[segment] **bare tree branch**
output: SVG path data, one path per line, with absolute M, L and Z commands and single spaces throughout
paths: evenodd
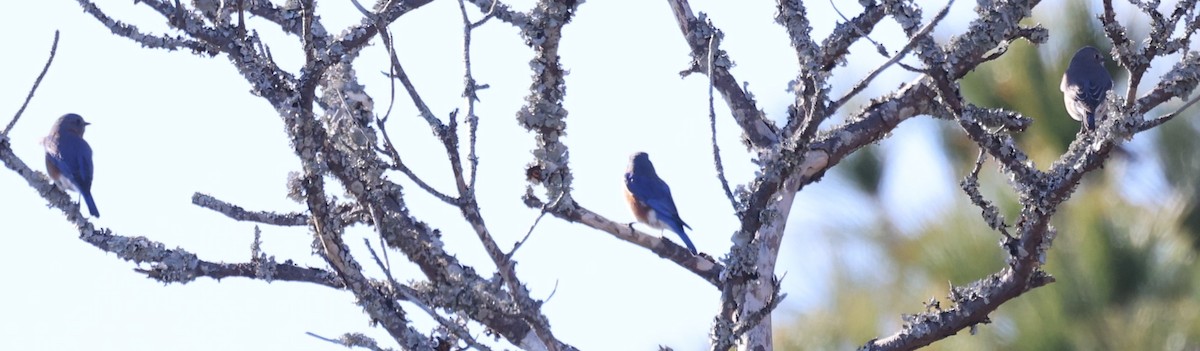
M 466 192 L 467 197 L 473 198 L 475 193 L 478 167 L 478 157 L 476 152 L 479 121 L 476 111 L 476 102 L 480 100 L 477 94 L 478 90 L 487 88 L 487 85 L 479 85 L 474 77 L 471 62 L 471 36 L 472 30 L 492 16 L 496 3 L 494 2 L 485 17 L 476 24 L 472 23 L 468 17 L 464 1 L 458 0 L 460 12 L 463 23 L 463 51 L 464 73 L 464 87 L 462 96 L 467 104 L 466 119 L 469 128 L 468 133 L 468 156 L 470 175 L 470 180 Z
M 1183 55 L 1174 65 L 1171 70 L 1164 74 L 1155 88 L 1138 98 L 1134 108 L 1137 113 L 1147 113 L 1153 108 L 1177 97 L 1181 98 L 1191 95 L 1200 80 L 1200 53 L 1190 52 Z
M 281 263 L 271 260 L 236 263 L 212 262 L 198 259 L 194 261 L 182 262 L 165 262 L 156 264 L 149 268 L 140 268 L 135 270 L 151 278 L 163 283 L 186 283 L 201 277 L 211 278 L 217 280 L 232 277 L 238 277 L 262 280 L 267 282 L 282 281 L 311 283 L 337 289 L 344 289 L 345 286 L 335 273 L 321 269 L 309 267 L 301 267 L 289 261 Z
M 647 249 L 654 253 L 679 265 L 718 287 L 722 285 L 720 277 L 725 268 L 721 263 L 707 254 L 693 255 L 685 248 L 659 236 L 647 234 L 634 230 L 630 223 L 618 223 L 592 211 L 579 204 L 551 206 L 542 202 L 529 191 L 524 198 L 525 204 L 531 208 L 549 208 L 549 213 L 561 219 L 572 222 L 581 223 L 593 228 L 610 234 L 617 238 Z
M 520 12 L 512 11 L 509 6 L 498 0 L 468 0 L 480 9 L 485 12 L 485 19 L 490 18 L 496 18 L 502 21 L 521 28 L 529 26 L 530 24 L 527 14 Z
M 837 25 L 824 40 L 814 40 L 808 10 L 801 0 L 778 0 L 775 20 L 786 31 L 800 68 L 791 86 L 794 99 L 781 129 L 759 109 L 750 92 L 731 74 L 732 58 L 720 48 L 722 32 L 686 0 L 667 0 L 693 60 L 682 74 L 701 73 L 709 78 L 708 102 L 714 161 L 723 190 L 740 218 L 728 252 L 719 260 L 707 254 L 692 255 L 674 243 L 595 214 L 572 197 L 573 176 L 567 144 L 566 73 L 559 48 L 564 28 L 580 9 L 577 0 L 541 0 L 528 12 L 514 11 L 501 0 L 469 0 L 483 15 L 472 22 L 465 1 L 458 1 L 463 39 L 463 116 L 455 109 L 443 121 L 426 102 L 401 65 L 388 25 L 430 0 L 381 0 L 368 8 L 354 1 L 364 18 L 336 34 L 325 28 L 315 0 L 278 4 L 262 0 L 222 1 L 185 5 L 171 0 L 138 0 L 164 19 L 173 35 L 150 34 L 109 17 L 89 0 L 78 0 L 82 8 L 112 32 L 149 48 L 184 49 L 209 56 L 224 54 L 251 86 L 251 92 L 272 104 L 285 126 L 289 141 L 302 167 L 289 183 L 289 196 L 306 205 L 305 213 L 255 212 L 196 192 L 191 202 L 238 220 L 285 226 L 307 226 L 325 268 L 302 267 L 263 253 L 257 226 L 249 263 L 206 262 L 190 252 L 141 237 L 125 237 L 92 225 L 68 195 L 12 153 L 7 136 L 24 110 L 24 105 L 0 136 L 0 162 L 19 175 L 79 231 L 81 240 L 122 259 L 145 265 L 137 271 L 163 283 L 185 283 L 201 277 L 306 282 L 350 292 L 366 315 L 406 350 L 489 349 L 469 331 L 476 321 L 489 333 L 525 350 L 575 351 L 575 347 L 556 337 L 548 318 L 519 276 L 513 257 L 545 214 L 582 224 L 647 249 L 710 283 L 720 292 L 720 306 L 710 330 L 711 350 L 772 350 L 772 312 L 783 298 L 775 267 L 796 192 L 822 178 L 826 171 L 862 148 L 885 138 L 902 122 L 922 114 L 952 123 L 981 149 L 973 168 L 960 184 L 991 229 L 1000 231 L 1007 261 L 992 274 L 949 291 L 950 306 L 904 316 L 902 330 L 864 343 L 863 350 L 905 350 L 917 348 L 986 322 L 999 305 L 1055 280 L 1041 269 L 1057 233 L 1051 219 L 1085 175 L 1102 167 L 1113 147 L 1136 134 L 1164 124 L 1200 100 L 1193 97 L 1173 112 L 1148 120 L 1145 114 L 1175 98 L 1186 99 L 1200 83 L 1200 54 L 1185 51 L 1200 24 L 1193 0 L 1180 0 L 1171 13 L 1158 11 L 1158 2 L 1135 3 L 1152 26 L 1146 43 L 1132 43 L 1107 0 L 1100 18 L 1118 62 L 1130 72 L 1129 90 L 1110 98 L 1108 113 L 1097 131 L 1081 134 L 1047 172 L 1038 169 L 1012 136 L 1030 126 L 1033 119 L 1011 111 L 978 107 L 961 95 L 959 81 L 966 73 L 999 56 L 1016 40 L 1045 43 L 1049 31 L 1039 26 L 1020 26 L 1040 1 L 998 2 L 976 8 L 980 17 L 946 43 L 939 43 L 929 34 L 947 15 L 951 1 L 923 25 L 922 8 L 907 0 L 861 1 L 862 12 Z M 493 18 L 514 26 L 534 54 L 529 65 L 533 78 L 516 119 L 537 141 L 525 173 L 529 182 L 523 202 L 541 213 L 527 233 L 508 253 L 500 249 L 476 199 L 479 89 L 472 67 L 472 32 Z M 438 192 L 404 164 L 386 129 L 394 100 L 396 79 L 447 154 L 456 191 Z M 497 270 L 486 278 L 441 246 L 442 232 L 410 214 L 403 187 L 383 175 L 397 169 L 424 191 L 459 209 Z M 829 98 L 831 71 L 846 62 L 850 47 L 867 37 L 886 16 L 902 27 L 909 42 L 894 55 L 875 42 L 887 62 L 867 74 L 842 97 Z M 717 144 L 714 91 L 722 95 L 759 170 L 753 181 L 730 190 Z M 387 51 L 392 89 L 388 110 L 380 117 L 352 65 L 362 49 L 378 37 Z M 296 73 L 279 68 L 255 27 L 245 22 L 246 11 L 301 42 L 305 64 Z M 979 191 L 978 175 L 989 156 L 998 165 L 1022 203 L 1011 224 Z M 921 75 L 849 113 L 837 114 L 884 70 L 896 64 Z M 386 278 L 372 277 L 361 267 L 343 236 L 349 227 L 368 225 L 380 239 L 381 256 L 367 239 L 367 252 Z M 1154 59 L 1183 52 L 1154 88 L 1135 99 L 1140 81 Z M 388 251 L 394 250 L 416 265 L 420 274 L 402 284 L 394 278 Z M 410 302 L 432 317 L 440 325 L 430 334 L 413 326 L 401 302 Z M 335 340 L 311 335 L 349 347 L 386 350 L 374 340 L 351 332 Z M 27 105 L 53 59 L 58 35 L 51 56 L 26 100 Z M 465 152 L 458 129 L 459 117 L 467 124 Z M 916 57 L 924 66 L 915 69 L 899 61 Z M 836 116 L 845 123 L 827 125 Z
M 744 209 L 740 207 L 731 190 L 725 175 L 724 167 L 721 159 L 720 150 L 717 140 L 716 121 L 716 111 L 715 113 L 713 90 L 714 90 L 713 73 L 716 43 L 718 39 L 722 35 L 719 31 L 709 38 L 707 73 L 709 79 L 707 92 L 708 96 L 708 105 L 711 142 L 713 158 L 718 180 L 735 213 L 740 217 L 743 215 Z
M 932 20 L 918 31 L 901 50 L 884 63 L 872 70 L 868 75 L 853 86 L 848 93 L 830 105 L 829 110 L 835 111 L 845 104 L 848 100 L 859 93 L 876 77 L 884 70 L 904 57 L 908 52 L 914 48 L 920 39 L 925 38 L 940 21 L 945 18 L 953 1 L 950 0 L 939 12 Z
M 743 141 L 749 148 L 765 148 L 778 142 L 776 128 L 763 114 L 752 97 L 742 87 L 729 71 L 732 61 L 722 49 L 714 54 L 716 66 L 713 71 L 714 77 L 709 78 L 729 106 L 735 120 L 743 130 Z M 712 26 L 702 13 L 699 19 L 693 13 L 687 0 L 668 0 L 674 13 L 676 21 L 691 49 L 692 61 L 689 68 L 680 74 L 684 76 L 694 72 L 700 73 L 708 71 L 704 66 L 709 60 L 708 46 L 710 37 L 717 33 L 717 29 Z
M 853 19 L 838 24 L 831 35 L 824 40 L 821 45 L 823 56 L 821 60 L 821 69 L 826 71 L 831 70 L 838 64 L 844 64 L 846 56 L 851 45 L 861 38 L 865 38 L 875 45 L 881 54 L 888 56 L 882 44 L 877 43 L 868 36 L 873 29 L 884 17 L 884 8 L 873 1 L 865 3 L 863 12 Z M 832 0 L 831 4 L 837 13 L 845 19 Z
M 990 228 L 1000 231 L 1006 238 L 1005 244 L 1015 239 L 1007 232 L 1008 225 L 996 206 L 984 198 L 979 189 L 978 177 L 987 156 L 985 149 L 980 149 L 974 166 L 969 175 L 960 182 L 960 186 L 968 196 L 972 203 L 981 208 L 984 219 Z
M 390 288 L 408 301 L 416 305 L 437 321 L 440 325 L 450 330 L 454 335 L 463 340 L 474 349 L 484 351 L 491 351 L 491 349 L 481 344 L 472 336 L 468 332 L 465 327 L 444 317 L 427 304 L 416 297 L 416 293 L 413 289 L 398 282 L 394 278 L 388 265 L 384 264 L 371 246 L 370 241 L 364 238 L 364 243 L 377 266 L 383 270 L 386 276 Z
M 1153 128 L 1166 122 L 1171 120 L 1200 100 L 1200 95 L 1188 101 L 1175 111 L 1161 116 L 1152 120 L 1146 121 L 1137 127 L 1139 132 Z
M 379 346 L 375 340 L 361 333 L 347 333 L 335 339 L 321 336 L 311 332 L 307 332 L 306 334 L 318 339 L 350 348 L 358 347 L 374 351 L 392 351 L 393 349 Z
M 148 48 L 155 48 L 171 50 L 188 49 L 197 54 L 204 54 L 212 57 L 219 52 L 219 46 L 206 43 L 202 40 L 193 40 L 180 36 L 152 35 L 143 33 L 134 26 L 110 18 L 93 3 L 87 0 L 77 0 L 85 12 L 91 15 L 117 35 L 128 38 Z M 159 4 L 157 8 L 171 8 L 165 2 L 148 0 L 148 4 Z
M 57 50 L 60 35 L 58 30 L 56 30 L 48 58 L 43 68 L 37 77 L 25 99 L 21 106 L 2 132 L 0 132 L 0 137 L 6 137 L 18 121 L 36 92 L 54 60 Z
M 269 212 L 253 211 L 247 211 L 242 207 L 225 202 L 206 194 L 198 193 L 194 193 L 192 199 L 192 203 L 198 206 L 212 210 L 239 221 L 249 221 L 280 226 L 306 226 L 309 220 L 308 216 L 297 213 L 281 214 Z

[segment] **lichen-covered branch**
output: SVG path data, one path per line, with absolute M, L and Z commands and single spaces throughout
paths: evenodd
M 521 12 L 513 11 L 510 7 L 499 0 L 468 0 L 477 6 L 485 14 L 486 18 L 496 18 L 506 23 L 522 28 L 532 25 L 528 14 Z
M 308 224 L 309 217 L 303 214 L 295 213 L 282 214 L 262 211 L 248 211 L 239 206 L 228 203 L 206 194 L 198 193 L 194 193 L 192 199 L 192 203 L 198 206 L 212 210 L 225 215 L 233 219 L 241 221 L 249 221 L 280 226 L 303 226 Z
M 321 340 L 351 348 L 357 347 L 375 351 L 392 351 L 393 349 L 380 346 L 377 341 L 370 337 L 360 333 L 347 333 L 335 339 L 322 336 L 309 332 L 307 334 Z M 444 348 L 439 348 L 439 350 L 446 349 Z
M 699 276 L 712 284 L 719 286 L 721 275 L 725 267 L 713 257 L 705 254 L 693 255 L 685 248 L 659 236 L 640 232 L 632 228 L 629 223 L 621 223 L 613 221 L 578 204 L 573 204 L 569 206 L 548 206 L 531 193 L 527 193 L 524 199 L 527 206 L 531 208 L 548 208 L 548 213 L 558 218 L 568 221 L 582 224 L 610 234 L 617 238 L 647 249 L 665 259 L 669 260 Z
M 348 292 L 371 320 L 389 333 L 400 350 L 488 349 L 470 334 L 479 327 L 521 349 L 569 351 L 576 348 L 555 336 L 550 321 L 518 275 L 512 253 L 500 250 L 476 197 L 477 91 L 488 86 L 475 81 L 471 66 L 472 32 L 492 19 L 513 25 L 532 52 L 528 92 L 515 120 L 535 137 L 524 204 L 564 220 L 579 223 L 641 247 L 704 279 L 720 291 L 720 305 L 710 330 L 710 350 L 772 350 L 772 313 L 784 297 L 775 271 L 785 227 L 797 192 L 820 180 L 828 170 L 862 148 L 888 137 L 902 122 L 922 115 L 951 123 L 980 148 L 976 164 L 961 185 L 990 228 L 1001 232 L 1007 264 L 975 282 L 951 288 L 948 305 L 905 316 L 902 330 L 864 343 L 864 350 L 909 350 L 983 324 L 1001 304 L 1055 280 L 1041 269 L 1057 233 L 1051 220 L 1085 175 L 1102 167 L 1112 148 L 1136 134 L 1159 126 L 1200 100 L 1191 96 L 1200 82 L 1200 53 L 1186 51 L 1200 23 L 1194 8 L 1200 0 L 1181 0 L 1170 13 L 1145 4 L 1138 7 L 1150 26 L 1150 40 L 1132 41 L 1107 0 L 1100 18 L 1117 62 L 1130 72 L 1129 90 L 1113 95 L 1098 131 L 1082 134 L 1047 171 L 1040 171 L 1016 142 L 1014 134 L 1025 130 L 1034 119 L 1011 111 L 976 106 L 960 94 L 959 80 L 981 65 L 1000 56 L 1013 41 L 1046 42 L 1049 32 L 1039 25 L 1021 25 L 1040 1 L 985 1 L 975 8 L 979 16 L 961 33 L 940 44 L 930 34 L 947 14 L 951 0 L 927 22 L 919 5 L 906 0 L 862 0 L 862 11 L 837 24 L 826 38 L 813 38 L 814 19 L 802 0 L 778 0 L 774 20 L 787 35 L 799 67 L 791 86 L 794 96 L 780 127 L 760 109 L 750 92 L 731 74 L 732 56 L 721 48 L 722 31 L 686 0 L 668 0 L 676 24 L 692 59 L 682 74 L 704 74 L 710 82 L 710 106 L 715 92 L 721 95 L 759 171 L 750 183 L 725 189 L 739 220 L 728 253 L 719 259 L 707 254 L 695 255 L 669 241 L 606 218 L 575 201 L 567 133 L 565 61 L 559 50 L 564 30 L 580 8 L 579 0 L 541 0 L 528 12 L 515 11 L 501 0 L 458 0 L 463 46 L 465 114 L 430 106 L 399 60 L 388 26 L 432 0 L 385 0 L 358 6 L 363 18 L 339 31 L 325 27 L 317 0 L 274 2 L 265 0 L 201 1 L 145 0 L 136 2 L 163 17 L 171 34 L 148 33 L 109 16 L 90 0 L 78 0 L 83 10 L 113 33 L 152 49 L 185 50 L 204 56 L 224 55 L 256 94 L 276 109 L 301 168 L 289 183 L 289 197 L 306 206 L 304 213 L 254 212 L 198 192 L 191 202 L 236 220 L 284 226 L 305 226 L 327 267 L 306 267 L 262 253 L 257 233 L 248 263 L 208 262 L 181 248 L 168 249 L 162 243 L 94 227 L 70 196 L 13 154 L 6 136 L 17 118 L 0 135 L 0 162 L 20 176 L 77 229 L 82 240 L 121 259 L 146 264 L 138 271 L 164 283 L 185 283 L 200 278 L 242 277 L 259 280 L 312 283 Z M 436 190 L 406 166 L 386 130 L 391 108 L 380 118 L 353 65 L 361 50 L 377 38 L 387 50 L 394 105 L 398 82 L 448 158 L 455 189 Z M 444 203 L 457 208 L 486 251 L 496 272 L 467 266 L 441 244 L 442 232 L 410 213 L 404 187 L 386 177 L 397 170 Z M 833 68 L 847 63 L 850 47 L 866 38 L 885 18 L 900 24 L 908 43 L 893 54 L 875 44 L 887 62 L 862 74 L 843 96 L 829 97 Z M 1020 212 L 1006 217 L 980 193 L 976 177 L 989 157 L 1000 168 L 1020 200 Z M 265 24 L 300 43 L 304 66 L 292 72 L 278 66 L 257 31 Z M 370 226 L 381 241 L 382 256 L 368 243 L 369 255 L 387 279 L 366 273 L 342 235 L 352 226 Z M 853 109 L 849 106 L 879 75 L 898 65 L 920 76 Z M 1183 53 L 1152 89 L 1139 96 L 1138 87 L 1152 60 Z M 404 255 L 421 273 L 402 284 L 392 274 L 388 253 Z M 444 327 L 430 332 L 415 328 L 403 307 L 415 305 Z M 334 341 L 346 346 L 384 350 L 376 341 L 351 332 Z M 1147 114 L 1177 97 L 1187 102 L 1174 112 L 1147 119 Z M 716 108 L 711 109 L 714 161 L 721 168 L 716 139 Z M 467 2 L 483 14 L 473 22 Z M 460 120 L 468 124 L 465 137 L 458 132 Z
M 980 149 L 974 166 L 968 176 L 960 182 L 960 186 L 968 196 L 971 202 L 982 210 L 981 214 L 988 226 L 994 230 L 1000 231 L 1006 238 L 1006 243 L 1010 242 L 1015 239 L 1007 232 L 1008 225 L 997 207 L 983 196 L 979 188 L 978 176 L 981 171 L 987 155 L 985 150 Z
M 820 61 L 820 68 L 825 71 L 832 70 L 835 65 L 845 64 L 845 57 L 849 52 L 850 46 L 858 40 L 866 37 L 885 16 L 884 8 L 874 1 L 863 3 L 863 12 L 846 22 L 837 23 L 832 34 L 823 40 L 820 46 L 822 57 Z
M 712 71 L 711 82 L 730 108 L 734 119 L 742 129 L 744 143 L 750 148 L 767 148 L 779 141 L 774 124 L 763 114 L 750 94 L 742 89 L 741 83 L 729 72 L 733 61 L 724 51 L 719 49 L 712 60 L 716 66 Z M 697 18 L 687 0 L 668 0 L 675 16 L 675 19 L 691 49 L 692 61 L 687 69 L 680 73 L 685 76 L 691 73 L 704 73 L 708 71 L 707 64 L 710 55 L 708 48 L 711 36 L 717 35 L 718 31 L 702 13 Z
M 712 149 L 713 161 L 718 181 L 735 214 L 741 217 L 744 213 L 744 209 L 740 207 L 740 203 L 736 200 L 730 187 L 725 172 L 717 136 L 717 120 L 714 103 L 714 83 L 712 77 L 714 77 L 714 72 L 716 48 L 718 40 L 722 36 L 719 32 L 715 35 L 710 37 L 708 49 L 707 74 L 709 78 L 707 90 L 710 134 L 711 138 L 710 142 Z
M 296 153 L 305 169 L 295 180 L 292 192 L 308 206 L 309 214 L 280 215 L 262 212 L 250 212 L 207 196 L 197 195 L 196 203 L 236 219 L 284 225 L 309 224 L 321 257 L 328 261 L 331 271 L 300 270 L 288 264 L 279 265 L 266 255 L 246 264 L 211 263 L 193 259 L 184 267 L 147 269 L 146 273 L 171 282 L 190 276 L 252 276 L 322 282 L 352 291 L 368 315 L 390 333 L 404 349 L 431 349 L 438 344 L 410 326 L 397 301 L 419 299 L 422 305 L 459 311 L 515 344 L 537 349 L 528 340 L 541 340 L 547 349 L 574 349 L 553 338 L 536 302 L 525 296 L 518 308 L 509 293 L 461 265 L 449 254 L 430 247 L 438 233 L 407 215 L 400 187 L 379 177 L 389 167 L 378 158 L 371 103 L 349 66 L 363 46 L 377 35 L 386 37 L 385 25 L 429 1 L 381 1 L 362 22 L 337 35 L 327 32 L 317 15 L 315 1 L 301 1 L 279 6 L 263 1 L 250 0 L 234 2 L 197 2 L 210 8 L 189 9 L 168 1 L 142 1 L 164 17 L 172 27 L 182 32 L 180 44 L 201 45 L 211 53 L 224 52 L 252 86 L 252 91 L 272 104 L 281 115 Z M 352 252 L 340 238 L 345 226 L 356 223 L 376 225 L 388 246 L 402 251 L 421 267 L 429 281 L 414 288 L 408 295 L 364 275 Z M 244 12 L 265 18 L 302 41 L 306 63 L 299 73 L 289 73 L 276 66 L 255 31 L 245 28 Z M 155 39 L 109 19 L 93 5 L 91 13 L 119 34 L 153 47 Z M 326 175 L 332 175 L 358 203 L 353 206 L 335 205 L 325 193 Z M 460 196 L 468 194 L 459 162 L 455 164 Z M 451 146 L 457 149 L 457 136 L 450 133 L 439 135 Z M 311 275 L 323 272 L 337 279 L 326 280 Z M 512 19 L 502 7 L 495 17 Z M 326 114 L 318 117 L 313 108 L 318 103 Z M 528 338 L 534 333 L 535 326 L 542 338 Z M 454 200 L 471 205 L 475 202 Z
M 268 282 L 281 281 L 310 283 L 337 289 L 344 289 L 344 285 L 335 273 L 322 269 L 310 267 L 301 267 L 289 261 L 281 263 L 271 260 L 267 260 L 238 263 L 214 262 L 196 259 L 192 261 L 161 262 L 153 265 L 149 268 L 140 268 L 138 271 L 162 283 L 186 283 L 201 277 L 209 278 L 218 280 L 231 277 L 238 277 L 262 280 Z
M 220 51 L 220 47 L 211 43 L 182 36 L 155 35 L 143 33 L 134 26 L 125 23 L 111 18 L 102 11 L 93 2 L 86 0 L 77 0 L 85 12 L 91 15 L 117 35 L 128 38 L 143 45 L 144 47 L 171 50 L 188 49 L 197 54 L 215 55 Z M 159 4 L 161 8 L 170 8 L 165 2 L 151 1 L 150 2 Z
M 903 329 L 896 334 L 867 343 L 862 350 L 906 350 L 916 348 L 953 334 L 962 329 L 989 322 L 987 315 L 1001 304 L 1029 290 L 1053 281 L 1041 268 L 1057 232 L 1049 222 L 1059 206 L 1068 199 L 1084 175 L 1101 167 L 1116 144 L 1131 137 L 1135 133 L 1146 130 L 1143 114 L 1167 99 L 1147 100 L 1151 105 L 1134 105 L 1119 98 L 1110 102 L 1112 108 L 1095 133 L 1082 134 L 1045 173 L 1037 171 L 1015 145 L 1011 137 L 994 135 L 982 129 L 976 116 L 997 113 L 972 106 L 953 93 L 955 84 L 950 77 L 933 75 L 939 86 L 939 94 L 942 100 L 956 100 L 965 107 L 959 109 L 949 108 L 943 111 L 959 121 L 965 132 L 1002 165 L 1001 170 L 1017 181 L 1012 183 L 1013 190 L 1020 196 L 1021 210 L 1016 222 L 1016 235 L 1004 243 L 1008 256 L 1008 265 L 999 272 L 965 287 L 953 289 L 949 298 L 956 304 L 948 310 L 931 311 L 909 316 Z M 1187 54 L 1183 56 L 1173 69 L 1165 74 L 1159 88 L 1185 93 L 1175 97 L 1183 97 L 1195 88 L 1197 69 Z M 1129 70 L 1142 69 L 1137 62 L 1150 62 L 1155 56 L 1164 56 L 1168 50 L 1153 50 L 1127 51 L 1118 62 L 1135 65 Z M 1108 34 L 1115 41 L 1120 41 L 1124 34 L 1113 31 Z M 1162 45 L 1167 39 L 1160 38 L 1152 41 L 1151 45 Z M 984 216 L 994 226 L 994 218 L 989 218 L 986 205 Z M 1119 24 L 1106 22 L 1106 28 L 1118 28 Z M 1147 96 L 1162 96 L 1167 95 L 1156 91 Z M 1136 84 L 1131 83 L 1130 90 L 1136 90 Z

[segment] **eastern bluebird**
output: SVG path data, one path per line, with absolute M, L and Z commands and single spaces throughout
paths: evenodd
M 669 228 L 678 234 L 688 249 L 693 255 L 697 254 L 697 250 L 684 232 L 684 228 L 692 229 L 680 218 L 668 185 L 657 175 L 653 165 L 645 152 L 639 152 L 632 155 L 625 177 L 625 192 L 626 198 L 637 219 L 650 226 L 659 229 Z
M 92 151 L 88 143 L 82 138 L 85 128 L 89 123 L 85 122 L 81 116 L 73 113 L 69 113 L 59 118 L 54 124 L 50 133 L 43 141 L 46 152 L 46 162 L 47 170 L 51 178 L 58 184 L 69 190 L 79 192 L 86 204 L 90 213 L 94 217 L 100 217 L 90 191 L 93 178 L 93 172 Z
M 1103 65 L 1104 59 L 1101 53 L 1094 47 L 1087 46 L 1078 50 L 1074 55 L 1061 80 L 1060 89 L 1063 93 L 1064 104 L 1070 116 L 1075 120 L 1083 122 L 1086 130 L 1095 130 L 1097 116 L 1103 117 L 1106 109 L 1105 100 L 1108 92 L 1112 87 L 1113 83 L 1110 75 Z

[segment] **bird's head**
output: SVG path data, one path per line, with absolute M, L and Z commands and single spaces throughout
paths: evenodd
M 68 113 L 59 118 L 59 119 L 56 123 L 56 129 L 61 133 L 69 133 L 75 135 L 82 136 L 85 130 L 85 127 L 91 123 L 85 122 L 80 115 L 72 113 Z
M 653 165 L 649 159 L 648 154 L 644 152 L 637 152 L 632 155 L 630 159 L 629 171 L 635 173 L 647 174 L 648 175 L 656 173 Z

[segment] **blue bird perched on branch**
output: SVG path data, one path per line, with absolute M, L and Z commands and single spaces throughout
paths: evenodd
M 1064 104 L 1070 116 L 1074 119 L 1081 122 L 1084 129 L 1090 131 L 1096 129 L 1098 119 L 1104 117 L 1106 110 L 1105 102 L 1108 91 L 1114 86 L 1110 75 L 1104 66 L 1104 57 L 1095 47 L 1087 46 L 1078 50 L 1072 58 L 1061 80 L 1060 89 L 1064 95 Z
M 79 114 L 69 113 L 60 117 L 53 126 L 49 135 L 42 140 L 46 151 L 45 158 L 48 174 L 55 182 L 66 189 L 79 192 L 92 216 L 99 217 L 98 211 L 91 194 L 91 188 L 93 176 L 92 150 L 83 137 L 85 127 L 90 124 L 84 121 Z
M 625 190 L 626 198 L 637 220 L 657 229 L 669 229 L 678 234 L 690 252 L 695 255 L 698 251 L 685 233 L 684 228 L 692 229 L 681 218 L 676 207 L 668 185 L 658 176 L 646 152 L 639 152 L 632 155 L 625 176 Z

